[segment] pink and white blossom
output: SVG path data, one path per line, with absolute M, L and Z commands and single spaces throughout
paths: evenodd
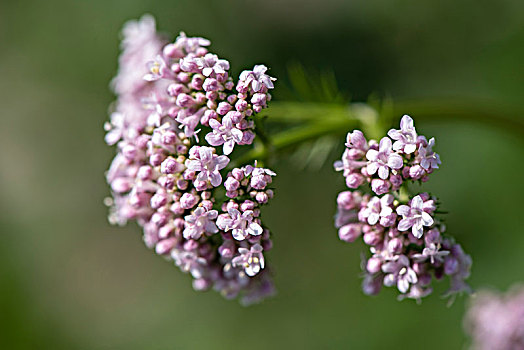
M 204 233 L 208 233 L 213 234 L 218 232 L 217 226 L 214 220 L 218 217 L 218 212 L 215 210 L 209 210 L 209 211 L 202 207 L 198 207 L 193 213 L 185 217 L 186 227 L 183 232 L 184 238 L 189 239 L 197 239 L 201 237 Z
M 412 118 L 408 115 L 404 115 L 401 120 L 400 125 L 400 130 L 392 129 L 388 131 L 388 135 L 391 139 L 396 140 L 393 146 L 394 151 L 399 151 L 410 154 L 416 151 L 417 145 L 417 134 L 414 126 L 414 122 Z
M 402 219 L 398 225 L 398 231 L 405 231 L 412 227 L 413 236 L 417 238 L 421 238 L 423 234 L 423 227 L 429 227 L 433 225 L 434 221 L 430 214 L 424 210 L 424 202 L 420 195 L 416 195 L 411 201 L 410 206 L 402 205 L 397 208 L 397 214 L 402 215 Z
M 432 150 L 435 144 L 435 139 L 431 138 L 425 147 L 422 145 L 419 146 L 417 159 L 419 162 L 421 167 L 426 170 L 434 169 L 438 169 L 441 162 L 439 155 Z
M 244 92 L 251 88 L 255 92 L 259 92 L 266 88 L 266 90 L 275 88 L 273 82 L 277 79 L 266 74 L 265 74 L 268 69 L 265 65 L 257 65 L 251 70 L 246 70 L 241 73 L 239 78 L 239 82 L 237 88 L 240 92 Z
M 212 132 L 208 133 L 205 138 L 208 143 L 213 146 L 218 146 L 223 145 L 223 151 L 226 156 L 232 153 L 235 144 L 238 144 L 242 141 L 243 133 L 240 129 L 236 128 L 231 119 L 227 115 L 222 119 L 222 123 L 215 119 L 209 120 L 209 126 L 213 129 Z
M 239 241 L 246 239 L 249 235 L 256 236 L 262 235 L 263 231 L 262 227 L 254 219 L 254 212 L 251 210 L 247 210 L 242 213 L 234 208 L 229 208 L 227 216 L 222 216 L 217 220 L 217 224 L 219 228 L 227 232 L 231 230 L 233 238 Z
M 403 167 L 403 161 L 401 156 L 393 152 L 391 148 L 392 147 L 391 140 L 385 137 L 380 140 L 379 150 L 371 149 L 366 153 L 366 157 L 369 161 L 367 166 L 367 170 L 368 174 L 372 175 L 378 172 L 379 177 L 384 180 L 388 178 L 390 169 L 397 170 Z
M 226 167 L 230 160 L 227 156 L 217 156 L 214 152 L 214 148 L 203 146 L 194 146 L 190 151 L 190 158 L 184 163 L 188 170 L 197 172 L 196 181 L 209 182 L 212 186 L 216 187 L 220 185 L 222 181 L 222 177 L 219 171 Z
M 250 73 L 235 81 L 230 75 L 229 62 L 208 51 L 208 39 L 187 37 L 183 32 L 173 43 L 165 45 L 164 39 L 156 32 L 154 18 L 145 15 L 140 21 L 130 21 L 125 27 L 118 75 L 111 84 L 118 98 L 110 121 L 104 125 L 107 144 L 116 146 L 117 153 L 106 175 L 112 196 L 104 201 L 110 207 L 109 222 L 121 225 L 133 219 L 142 227 L 144 243 L 159 255 L 172 259 L 181 271 L 192 274 L 194 290 L 215 289 L 228 298 L 238 297 L 243 304 L 252 303 L 275 293 L 269 273 L 264 267 L 262 250 L 267 251 L 272 247 L 269 230 L 264 228 L 260 219 L 260 208 L 273 197 L 273 190 L 267 187 L 275 173 L 266 169 L 250 166 L 234 169 L 228 173 L 226 183 L 221 185 L 233 146 L 251 145 L 255 136 L 255 118 L 271 99 L 268 89 L 272 88 L 274 79 L 267 76 L 265 66 L 258 66 Z M 203 141 L 197 138 L 202 126 L 214 129 Z M 222 232 L 217 225 L 226 215 L 232 227 Z M 242 92 L 234 91 L 236 81 L 244 87 Z M 215 148 L 223 144 L 222 154 Z
M 262 253 L 263 249 L 260 244 L 254 244 L 250 249 L 242 248 L 242 247 L 238 249 L 239 255 L 233 258 L 232 261 L 233 266 L 237 266 L 242 267 L 247 275 L 252 277 L 259 273 L 265 266 L 264 257 Z
M 413 120 L 408 116 L 403 116 L 400 130 L 391 129 L 388 134 L 395 141 L 394 145 L 388 137 L 381 138 L 379 145 L 374 139 L 368 142 L 361 131 L 355 130 L 348 134 L 342 159 L 334 164 L 335 170 L 342 171 L 349 188 L 356 189 L 367 184 L 368 189 L 382 197 L 372 196 L 357 190 L 341 192 L 337 198 L 337 213 L 335 217 L 335 224 L 340 240 L 351 243 L 361 236 L 363 241 L 369 248 L 371 256 L 363 260 L 364 280 L 362 286 L 364 293 L 370 295 L 377 294 L 383 286 L 396 286 L 400 293 L 398 300 L 413 299 L 418 302 L 432 292 L 432 278 L 441 279 L 444 275 L 449 277 L 450 287 L 443 296 L 450 296 L 452 302 L 456 295 L 464 292 L 471 293 L 471 289 L 465 281 L 470 275 L 472 260 L 450 236 L 443 236 L 445 227 L 438 217 L 433 217 L 437 208 L 436 199 L 425 193 L 410 196 L 407 182 L 415 180 L 426 181 L 428 177 L 440 164 L 440 158 L 432 149 L 435 142 L 433 138 L 427 143 L 425 136 L 418 136 L 415 130 Z

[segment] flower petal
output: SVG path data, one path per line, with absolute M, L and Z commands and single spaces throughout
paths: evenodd
M 411 129 L 414 129 L 414 122 L 412 118 L 408 115 L 404 115 L 401 120 L 400 125 L 402 131 L 407 131 Z
M 423 201 L 419 194 L 418 195 L 414 197 L 411 202 L 411 208 L 416 209 L 422 210 L 423 208 Z
M 369 175 L 372 175 L 376 173 L 378 169 L 378 163 L 376 162 L 372 162 L 367 165 L 367 171 Z
M 263 233 L 263 229 L 258 223 L 254 222 L 253 222 L 249 225 L 248 232 L 249 234 L 257 236 L 262 234 Z
M 234 140 L 230 140 L 226 142 L 225 142 L 223 146 L 223 151 L 225 155 L 227 155 L 231 154 L 234 148 L 235 143 Z
M 412 227 L 412 232 L 413 236 L 417 238 L 417 239 L 422 237 L 423 233 L 423 229 L 422 222 L 419 220 L 417 220 Z
M 216 157 L 216 169 L 219 170 L 220 170 L 226 167 L 230 161 L 230 160 L 227 156 L 223 155 Z
M 388 178 L 389 174 L 389 168 L 386 166 L 383 165 L 378 168 L 378 174 L 381 179 L 386 180 Z
M 400 221 L 398 225 L 398 230 L 401 231 L 405 231 L 409 229 L 409 228 L 413 226 L 413 220 L 410 218 L 405 218 Z
M 429 226 L 433 225 L 434 221 L 430 214 L 424 211 L 422 213 L 422 224 L 425 226 Z
M 410 211 L 410 207 L 406 205 L 400 205 L 396 210 L 397 214 L 404 216 L 409 216 Z
M 211 132 L 205 136 L 206 141 L 211 145 L 214 146 L 219 146 L 223 144 L 224 143 L 224 139 L 220 134 Z
M 213 172 L 209 174 L 209 179 L 212 186 L 216 187 L 220 185 L 222 181 L 222 177 L 220 173 L 218 172 Z M 200 174 L 202 174 L 201 172 Z
M 388 158 L 388 166 L 393 169 L 398 169 L 402 168 L 403 164 L 403 160 L 401 156 L 397 154 L 390 154 Z
M 378 151 L 373 149 L 370 149 L 366 154 L 366 158 L 371 161 L 375 161 L 376 160 L 378 155 Z
M 385 137 L 381 139 L 379 146 L 379 152 L 381 153 L 385 152 L 386 153 L 391 150 L 392 142 L 390 138 L 386 137 Z
M 407 154 L 411 154 L 411 153 L 415 152 L 416 148 L 416 144 L 405 144 L 404 148 L 404 152 Z

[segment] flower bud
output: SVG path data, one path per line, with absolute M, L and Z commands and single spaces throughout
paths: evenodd
M 374 274 L 380 272 L 382 263 L 381 259 L 380 259 L 376 257 L 372 257 L 368 259 L 366 266 L 367 271 L 372 274 Z
M 352 242 L 356 240 L 361 234 L 362 233 L 361 226 L 360 224 L 355 223 L 351 223 L 341 227 L 338 232 L 339 238 L 344 241 L 348 242 Z
M 337 197 L 337 207 L 345 210 L 349 210 L 355 208 L 356 204 L 353 195 L 351 191 L 342 191 Z
M 391 185 L 389 181 L 380 179 L 373 179 L 371 182 L 371 187 L 373 191 L 374 192 L 378 195 L 381 195 L 386 193 L 389 192 L 390 187 Z
M 346 185 L 350 188 L 355 189 L 357 188 L 364 183 L 365 179 L 363 175 L 356 173 L 350 173 L 346 178 Z
M 156 244 L 155 249 L 156 253 L 160 255 L 163 255 L 169 253 L 169 252 L 174 246 L 176 242 L 176 238 L 169 238 L 161 241 Z
M 232 109 L 232 107 L 229 103 L 225 102 L 220 102 L 217 107 L 216 112 L 220 115 L 224 115 Z
M 193 208 L 198 202 L 198 198 L 194 195 L 190 193 L 184 193 L 180 199 L 180 204 L 182 208 L 187 209 Z
M 184 165 L 183 165 L 179 163 L 172 157 L 167 157 L 161 164 L 161 173 L 166 174 L 172 174 L 180 172 L 184 169 Z

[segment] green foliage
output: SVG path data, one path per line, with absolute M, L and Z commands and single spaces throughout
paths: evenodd
M 304 102 L 316 102 L 334 104 L 344 104 L 349 102 L 349 97 L 340 90 L 336 79 L 335 74 L 332 70 L 320 72 L 316 72 L 310 69 L 307 69 L 299 63 L 295 62 L 288 64 L 287 70 L 287 80 L 279 93 L 283 100 L 292 100 Z

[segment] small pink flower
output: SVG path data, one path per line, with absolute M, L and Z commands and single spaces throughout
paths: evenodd
M 198 207 L 192 214 L 185 216 L 186 226 L 183 232 L 184 238 L 189 239 L 197 239 L 201 237 L 204 233 L 208 233 L 213 234 L 218 232 L 217 226 L 213 220 L 217 219 L 218 213 L 216 210 L 209 210 L 209 211 L 202 207 Z
M 263 269 L 265 264 L 263 255 L 262 253 L 263 249 L 261 245 L 257 243 L 253 245 L 250 249 L 243 248 L 239 248 L 238 251 L 241 254 L 232 259 L 233 266 L 238 266 L 243 267 L 246 274 L 251 277 L 257 274 Z
M 390 139 L 386 137 L 381 139 L 378 151 L 373 149 L 368 150 L 366 157 L 369 161 L 367 167 L 367 171 L 369 175 L 374 175 L 378 170 L 378 174 L 381 179 L 386 180 L 389 175 L 389 169 L 394 169 L 396 170 L 402 168 L 403 164 L 403 160 L 401 156 L 397 154 L 392 152 L 391 148 L 392 144 Z
M 397 141 L 393 145 L 393 149 L 396 151 L 401 151 L 407 154 L 410 154 L 416 151 L 417 135 L 414 125 L 413 119 L 409 115 L 404 115 L 401 120 L 400 127 L 402 129 L 398 130 L 393 129 L 389 130 L 388 135 L 392 139 Z
M 422 145 L 419 146 L 417 160 L 422 168 L 426 170 L 433 169 L 438 169 L 441 163 L 439 155 L 431 150 L 435 144 L 435 139 L 431 138 L 428 143 L 426 147 Z
M 208 53 L 203 57 L 195 59 L 198 66 L 198 68 L 202 70 L 202 74 L 206 77 L 210 77 L 214 73 L 215 75 L 220 74 L 225 74 L 229 70 L 230 66 L 228 61 L 223 59 L 218 59 L 218 56 L 214 54 Z
M 232 235 L 234 239 L 241 241 L 245 239 L 250 235 L 255 236 L 260 236 L 263 232 L 263 228 L 255 221 L 253 216 L 254 212 L 252 210 L 248 210 L 242 213 L 240 213 L 237 209 L 233 208 L 228 208 L 228 215 L 224 216 L 220 216 L 217 221 L 217 224 L 219 228 L 227 232 L 232 230 Z
M 190 151 L 190 159 L 186 160 L 185 164 L 188 170 L 198 172 L 198 174 L 195 181 L 210 182 L 212 186 L 216 187 L 220 185 L 222 181 L 222 177 L 219 171 L 227 166 L 230 160 L 227 156 L 217 156 L 214 152 L 214 148 L 203 146 L 194 146 Z
M 213 130 L 205 136 L 206 141 L 213 146 L 218 146 L 223 145 L 223 151 L 225 155 L 231 154 L 234 148 L 235 143 L 238 144 L 242 141 L 243 135 L 242 131 L 235 127 L 231 119 L 227 115 L 222 119 L 222 123 L 214 119 L 209 120 L 209 125 Z
M 256 65 L 251 72 L 248 70 L 244 71 L 240 74 L 239 81 L 237 88 L 240 92 L 244 92 L 251 87 L 254 92 L 259 92 L 263 90 L 263 88 L 267 90 L 269 89 L 273 89 L 274 87 L 273 81 L 277 80 L 276 79 L 265 74 L 268 68 L 264 65 Z
M 397 208 L 397 214 L 402 215 L 403 219 L 399 222 L 398 227 L 398 231 L 405 231 L 412 227 L 413 236 L 417 238 L 421 238 L 423 234 L 423 226 L 429 227 L 433 225 L 434 221 L 430 214 L 424 211 L 424 202 L 420 195 L 416 195 L 411 201 L 411 206 L 402 205 Z

